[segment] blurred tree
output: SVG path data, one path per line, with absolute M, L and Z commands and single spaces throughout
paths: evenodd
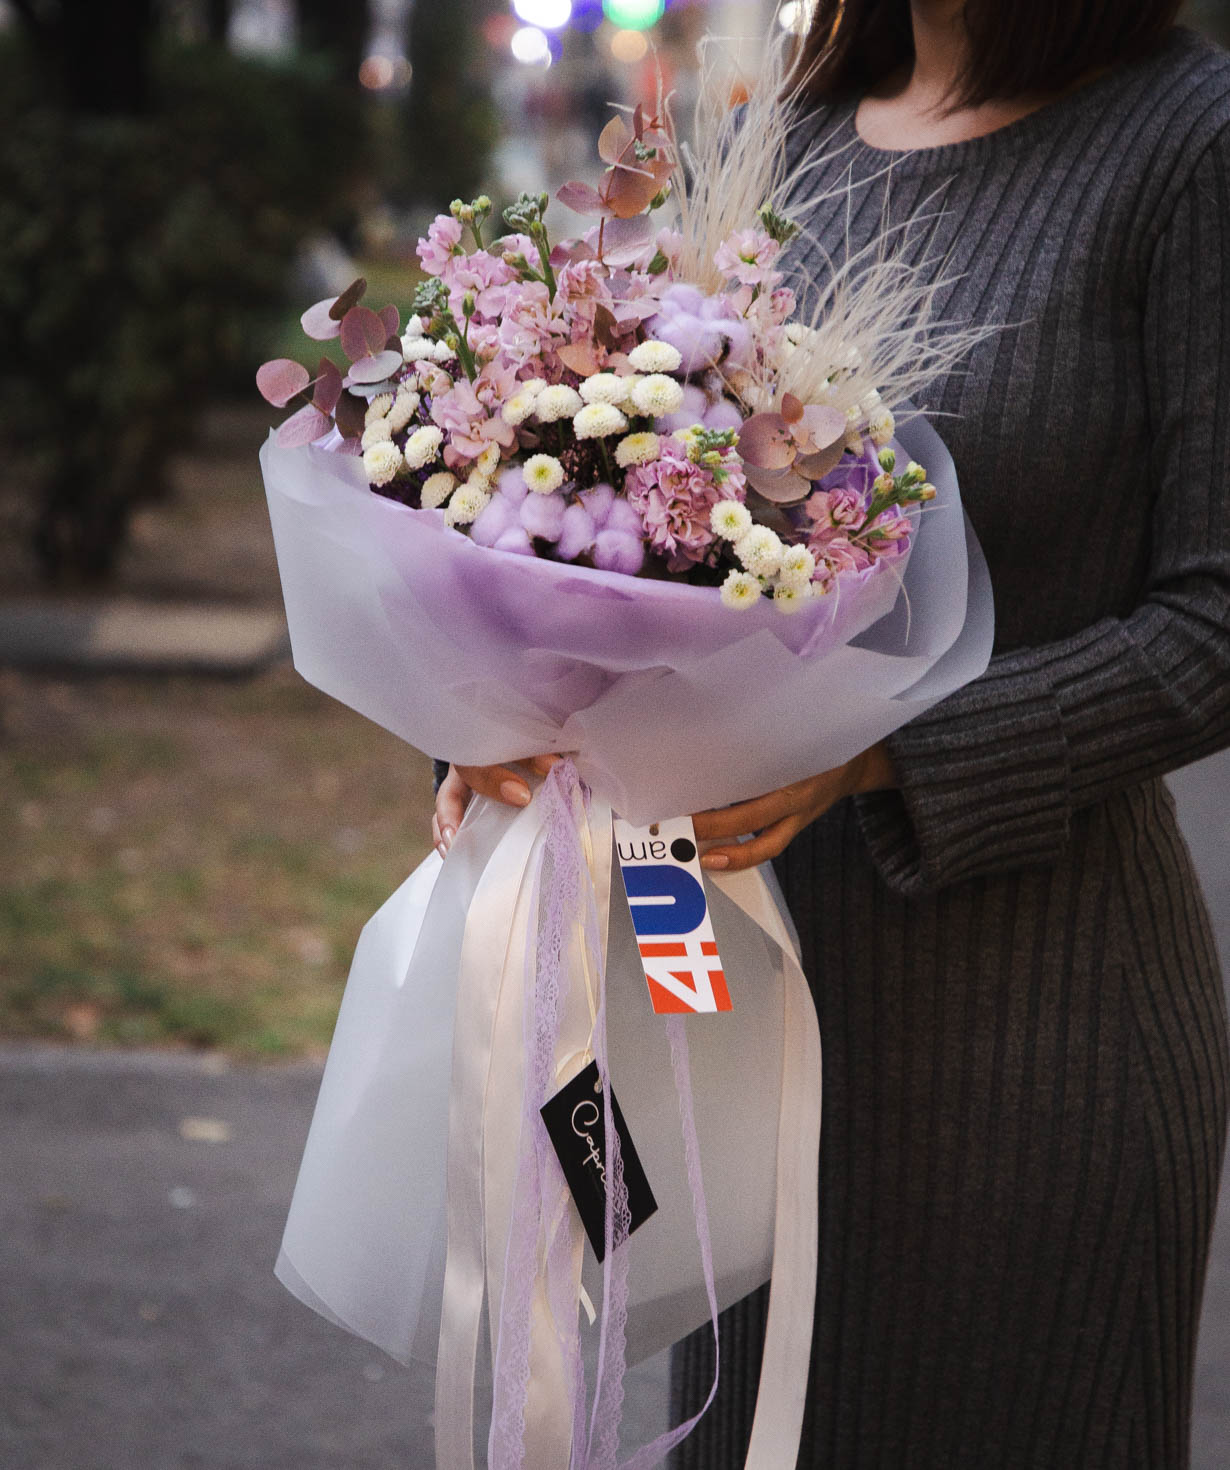
M 105 578 L 121 549 L 134 507 L 163 493 L 167 457 L 181 447 L 202 404 L 250 376 L 262 353 L 261 335 L 280 310 L 288 266 L 303 235 L 332 224 L 364 152 L 359 96 L 329 82 L 315 69 L 242 60 L 217 47 L 153 47 L 139 94 L 144 115 L 121 115 L 116 94 L 104 95 L 109 115 L 100 115 L 97 94 L 49 87 L 31 57 L 31 38 L 48 66 L 65 44 L 65 6 L 26 7 L 28 37 L 0 37 L 0 343 L 0 460 L 30 492 L 32 546 L 49 578 Z M 110 15 L 127 8 L 130 0 L 90 0 Z
M 232 0 L 206 0 L 205 9 L 206 33 L 210 41 L 216 44 L 226 44 L 228 36 L 232 10 Z
M 369 17 L 367 0 L 297 0 L 299 47 L 306 53 L 323 55 L 327 57 L 334 80 L 357 87 L 359 68 L 364 56 L 369 30 Z
M 67 0 L 12 0 L 13 7 L 32 40 L 45 71 L 68 107 L 75 112 L 114 116 L 135 116 L 146 112 L 150 101 L 150 55 L 157 27 L 157 0 Z
M 404 176 L 399 188 L 407 203 L 440 208 L 456 197 L 472 197 L 482 188 L 498 125 L 490 89 L 488 47 L 477 31 L 488 16 L 506 10 L 500 0 L 417 0 L 411 12 L 408 50 L 412 73 L 406 108 L 406 152 Z

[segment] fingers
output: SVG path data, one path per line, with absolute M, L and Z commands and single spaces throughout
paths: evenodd
M 471 790 L 492 800 L 519 807 L 527 806 L 531 799 L 531 791 L 523 775 L 511 766 L 492 765 L 488 766 L 459 766 L 451 768 Z
M 795 805 L 791 788 L 785 788 L 745 802 L 697 814 L 692 818 L 698 840 L 731 838 L 761 831 L 772 823 L 783 818 Z
M 713 871 L 736 872 L 748 869 L 770 860 L 781 853 L 805 823 L 796 815 L 792 814 L 767 827 L 755 837 L 747 841 L 713 848 L 700 858 L 702 868 Z
M 450 767 L 437 792 L 432 821 L 432 843 L 443 858 L 463 817 L 471 795 L 471 789 L 454 767 Z
M 546 754 L 533 757 L 526 763 L 538 775 L 546 776 L 553 767 L 563 759 L 562 755 L 554 754 Z

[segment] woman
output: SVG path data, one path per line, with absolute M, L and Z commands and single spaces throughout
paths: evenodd
M 811 272 L 879 234 L 884 217 L 913 222 L 902 247 L 942 278 L 940 317 L 1004 327 L 923 397 L 955 457 L 965 501 L 988 556 L 997 603 L 997 652 L 986 675 L 847 767 L 696 821 L 714 869 L 774 858 L 797 925 L 824 1037 L 820 1273 L 802 1466 L 855 1467 L 1136 1467 L 1165 1470 L 1187 1463 L 1194 1343 L 1225 1134 L 1228 1073 L 1225 1006 L 1207 918 L 1161 775 L 1230 742 L 1230 58 L 1173 24 L 1173 1 L 820 0 L 803 62 L 816 62 L 814 134 L 837 147 L 828 182 L 853 184 L 853 204 L 812 219 Z M 763 1292 L 724 1314 L 719 1400 L 680 1454 L 680 1464 L 712 1470 L 743 1464 L 765 1318 Z M 515 769 L 452 770 L 439 791 L 436 838 L 448 841 L 470 789 L 521 802 L 530 795 Z M 700 1333 L 675 1354 L 676 1410 L 690 1412 L 708 1389 L 713 1348 Z

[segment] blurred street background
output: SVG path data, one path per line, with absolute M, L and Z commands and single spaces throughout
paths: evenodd
M 300 311 L 365 275 L 374 301 L 408 305 L 418 278 L 413 244 L 435 212 L 484 189 L 497 202 L 599 171 L 594 140 L 613 103 L 652 99 L 660 64 L 684 132 L 697 88 L 696 43 L 705 33 L 742 38 L 719 81 L 735 102 L 772 27 L 804 23 L 807 5 L 724 0 L 0 0 L 0 1007 L 0 1463 L 15 1470 L 130 1470 L 254 1466 L 322 1470 L 431 1464 L 428 1381 L 315 1318 L 276 1283 L 271 1270 L 350 956 L 361 925 L 429 850 L 430 771 L 426 759 L 304 684 L 291 670 L 256 449 L 279 416 L 258 398 L 252 375 L 266 357 L 308 357 Z M 1230 1189 L 1224 1191 L 1201 1340 L 1196 1470 L 1230 1466 Z M 1178 773 L 1171 784 L 1230 961 L 1230 757 Z M 666 1414 L 660 1361 L 633 1375 L 629 1433 L 648 1438 Z M 1230 0 L 1203 0 L 1184 19 L 1230 43 Z

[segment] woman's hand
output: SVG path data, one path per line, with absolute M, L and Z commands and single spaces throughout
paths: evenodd
M 432 822 L 432 841 L 442 858 L 446 854 L 473 794 L 518 807 L 525 807 L 531 799 L 530 787 L 520 767 L 543 777 L 561 757 L 557 755 L 543 755 L 517 762 L 513 765 L 469 766 L 451 765 L 437 792 Z
M 698 813 L 693 819 L 698 842 L 717 841 L 701 858 L 702 868 L 731 872 L 751 868 L 780 854 L 798 833 L 843 797 L 893 787 L 898 783 L 885 745 L 881 742 L 865 751 L 845 765 L 782 788 L 755 799 L 725 808 Z M 722 841 L 756 833 L 748 842 Z

